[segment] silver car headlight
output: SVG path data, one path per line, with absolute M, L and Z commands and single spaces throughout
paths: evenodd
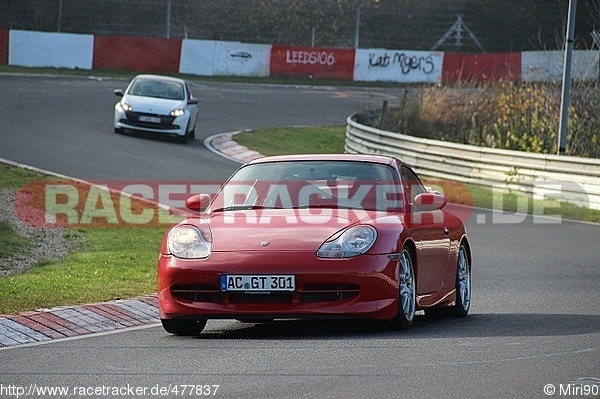
M 184 258 L 206 258 L 211 254 L 212 244 L 212 235 L 209 228 L 207 226 L 201 230 L 194 226 L 188 225 L 182 225 L 174 228 L 169 232 L 167 244 L 170 253 L 177 257 Z
M 180 108 L 178 108 L 171 111 L 170 115 L 175 117 L 179 117 L 184 115 L 185 114 L 185 110 Z
M 323 258 L 348 258 L 357 256 L 362 254 L 369 250 L 375 242 L 377 235 L 376 231 L 372 226 L 361 226 L 353 227 L 345 231 L 338 237 L 332 240 L 323 243 L 317 252 L 317 256 Z

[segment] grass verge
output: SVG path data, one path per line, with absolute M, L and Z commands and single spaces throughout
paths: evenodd
M 325 127 L 282 128 L 278 127 L 266 128 L 250 132 L 243 132 L 235 135 L 235 141 L 240 144 L 258 152 L 264 155 L 277 155 L 311 153 L 344 153 L 344 146 L 345 128 L 338 126 L 323 126 Z
M 34 267 L 23 273 L 0 277 L 0 314 L 16 313 L 27 310 L 57 306 L 87 303 L 137 296 L 156 292 L 156 258 L 165 227 L 154 228 L 65 228 L 65 235 L 73 244 L 75 249 L 62 261 L 39 260 Z M 48 181 L 48 176 L 23 169 L 0 164 L 0 188 L 18 189 L 28 183 L 36 181 Z M 36 244 L 35 238 L 25 238 L 20 236 L 5 222 L 0 222 L 0 229 L 7 228 L 7 234 L 0 232 L 0 246 L 11 250 L 0 254 L 0 262 L 5 261 L 10 254 Z
M 53 262 L 42 260 L 33 268 L 24 273 L 0 278 L 0 313 L 14 313 L 26 310 L 64 305 L 79 304 L 131 297 L 156 292 L 156 255 L 164 229 L 82 229 L 75 232 L 81 242 L 78 249 L 72 253 L 63 261 Z

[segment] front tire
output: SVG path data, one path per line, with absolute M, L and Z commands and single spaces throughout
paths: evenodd
M 200 335 L 207 323 L 206 319 L 201 320 L 181 319 L 161 319 L 162 326 L 167 333 L 183 336 L 195 336 Z
M 415 315 L 416 305 L 416 289 L 413 256 L 408 248 L 404 247 L 400 255 L 399 264 L 399 272 L 398 281 L 399 285 L 398 310 L 396 317 L 391 322 L 393 328 L 403 330 L 411 327 Z
M 183 136 L 179 136 L 178 139 L 181 144 L 187 144 L 188 140 L 194 140 L 195 138 L 195 126 L 190 132 L 189 129 L 189 121 L 188 124 L 186 127 L 185 133 Z

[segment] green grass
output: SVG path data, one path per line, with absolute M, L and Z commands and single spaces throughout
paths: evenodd
M 303 153 L 344 153 L 344 146 L 345 128 L 342 126 L 326 126 L 324 127 L 308 127 L 288 128 L 272 127 L 249 132 L 243 132 L 235 135 L 235 141 L 264 155 L 302 154 Z
M 42 261 L 25 273 L 0 278 L 0 313 L 14 313 L 26 310 L 64 305 L 78 304 L 130 297 L 156 292 L 156 260 L 160 242 L 164 229 L 98 229 L 81 229 L 77 233 L 82 241 L 81 248 L 68 256 L 64 261 L 56 262 Z
M 15 253 L 23 252 L 27 246 L 28 240 L 15 232 L 11 225 L 6 221 L 0 221 L 0 259 L 9 257 Z
M 448 198 L 450 202 L 473 206 L 481 208 L 502 210 L 508 213 L 524 213 L 543 216 L 555 217 L 559 217 L 563 219 L 600 223 L 600 211 L 578 206 L 570 203 L 557 201 L 552 199 L 534 200 L 529 196 L 517 191 L 511 190 L 507 192 L 501 189 L 493 190 L 489 188 L 470 184 L 464 184 L 455 182 L 441 181 L 433 179 L 424 179 L 425 184 L 429 185 L 444 192 Z
M 165 227 L 155 228 L 91 228 L 79 229 L 69 228 L 65 230 L 65 235 L 73 244 L 75 250 L 62 261 L 40 260 L 34 267 L 23 273 L 0 277 L 0 314 L 14 313 L 38 308 L 94 302 L 120 298 L 126 298 L 156 292 L 156 268 L 158 251 Z M 30 182 L 49 179 L 47 175 L 7 165 L 0 164 L 0 187 L 5 188 L 17 189 Z M 8 223 L 0 221 L 0 264 L 6 258 L 36 243 L 35 238 L 24 238 L 15 233 Z
M 15 166 L 4 164 L 0 164 L 0 188 L 19 189 L 27 183 L 44 180 L 49 180 L 56 179 L 55 177 Z

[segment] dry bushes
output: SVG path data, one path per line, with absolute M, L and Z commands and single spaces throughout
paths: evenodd
M 430 86 L 405 90 L 397 107 L 387 112 L 382 128 L 411 135 L 489 147 L 543 153 L 556 153 L 559 127 L 560 107 L 560 85 L 547 83 L 523 83 L 499 82 L 476 86 Z M 600 94 L 596 82 L 577 83 L 572 85 L 567 155 L 600 158 Z M 380 122 L 373 116 L 371 125 L 377 126 Z

